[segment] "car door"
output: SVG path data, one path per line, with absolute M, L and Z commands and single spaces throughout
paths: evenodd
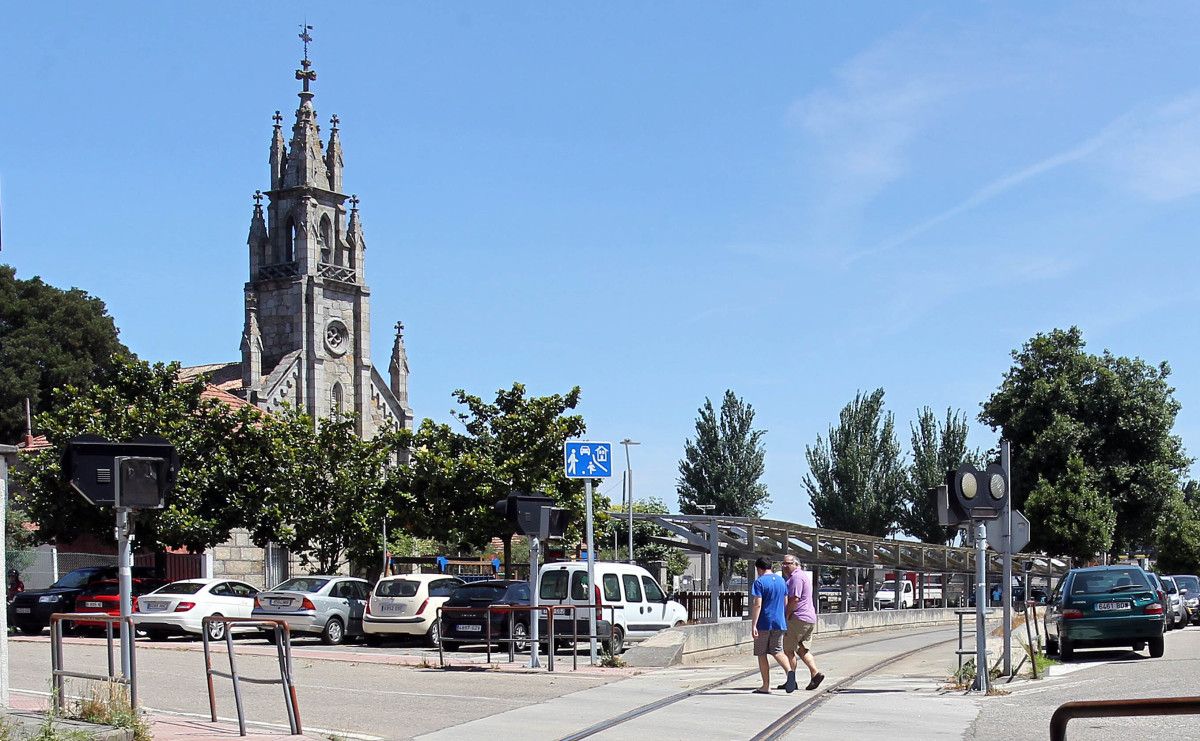
M 626 573 L 620 575 L 625 599 L 625 618 L 627 633 L 630 637 L 641 637 L 653 631 L 649 627 L 651 623 L 646 613 L 648 607 L 645 600 L 641 581 L 638 574 Z
M 209 615 L 218 614 L 228 617 L 237 617 L 240 611 L 241 602 L 235 595 L 229 582 L 224 582 L 213 585 L 209 592 L 209 599 L 204 602 L 204 614 Z
M 1067 579 L 1063 579 L 1054 590 L 1045 608 L 1044 617 L 1044 630 L 1047 637 L 1053 636 L 1057 642 L 1060 632 L 1060 625 L 1062 605 L 1062 598 L 1066 591 L 1064 587 Z
M 365 582 L 356 580 L 343 582 L 349 611 L 348 635 L 363 635 L 363 618 L 366 602 L 369 598 L 369 585 Z
M 644 606 L 645 610 L 644 616 L 646 620 L 645 625 L 647 631 L 657 631 L 670 627 L 665 614 L 667 599 L 659 584 L 650 575 L 642 575 L 641 578 L 645 600 Z
M 232 609 L 237 611 L 230 616 L 245 617 L 250 617 L 254 606 L 254 600 L 258 590 L 250 585 L 240 582 L 228 582 L 227 585 L 231 593 L 234 603 Z

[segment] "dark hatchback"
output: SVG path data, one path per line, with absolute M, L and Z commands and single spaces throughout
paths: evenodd
M 443 649 L 453 651 L 463 644 L 487 644 L 488 607 L 509 605 L 526 607 L 530 605 L 530 594 L 528 582 L 512 580 L 489 580 L 466 584 L 458 588 L 444 604 L 441 620 L 441 641 Z M 530 615 L 528 610 L 508 611 L 494 609 L 491 613 L 491 644 L 507 648 L 507 644 L 499 641 L 508 638 L 511 620 L 513 639 L 524 639 L 529 635 Z M 525 650 L 528 643 L 519 640 L 516 644 L 517 650 Z
M 90 587 L 101 581 L 117 579 L 117 568 L 113 566 L 80 568 L 67 573 L 46 589 L 21 592 L 15 596 L 9 606 L 9 623 L 26 635 L 36 635 L 49 625 L 51 614 L 75 611 L 77 597 Z M 153 578 L 157 575 L 152 567 L 132 567 L 132 576 L 136 578 Z
M 1071 659 L 1076 648 L 1127 646 L 1138 652 L 1148 646 L 1151 657 L 1161 657 L 1164 652 L 1163 622 L 1164 610 L 1160 597 L 1147 572 L 1136 566 L 1103 566 L 1071 570 L 1055 590 L 1048 603 L 1044 620 L 1048 654 L 1058 653 L 1064 661 Z

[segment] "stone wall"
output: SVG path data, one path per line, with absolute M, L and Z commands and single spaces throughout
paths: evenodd
M 214 548 L 212 553 L 213 577 L 244 580 L 254 586 L 268 589 L 277 585 L 267 583 L 266 551 L 254 545 L 245 529 L 237 529 L 232 533 L 229 541 Z M 303 567 L 299 554 L 288 553 L 288 577 L 311 573 L 311 569 Z M 338 570 L 338 574 L 350 574 L 349 567 L 345 565 Z

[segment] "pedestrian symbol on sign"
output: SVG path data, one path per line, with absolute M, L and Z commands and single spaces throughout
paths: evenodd
M 565 472 L 568 478 L 607 478 L 611 476 L 611 443 L 568 441 L 564 444 Z

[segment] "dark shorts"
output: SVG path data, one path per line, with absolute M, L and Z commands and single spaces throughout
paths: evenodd
M 753 647 L 753 654 L 756 656 L 764 656 L 777 654 L 783 651 L 784 630 L 759 630 L 758 635 L 754 640 Z

